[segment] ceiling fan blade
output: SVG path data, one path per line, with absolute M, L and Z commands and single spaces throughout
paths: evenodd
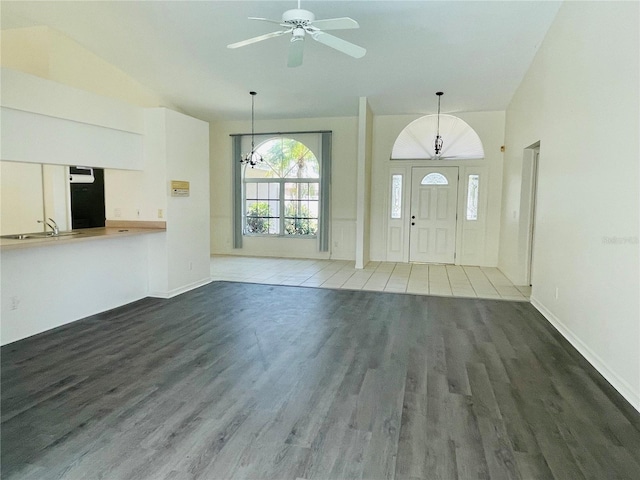
M 313 39 L 319 42 L 355 58 L 362 58 L 366 53 L 366 49 L 357 45 L 321 31 L 320 31 L 310 33 Z
M 282 21 L 278 21 L 270 19 L 257 17 L 248 17 L 249 20 L 254 20 L 263 21 L 280 25 L 282 25 Z
M 233 49 L 241 47 L 258 42 L 268 39 L 280 36 L 286 33 L 290 33 L 292 30 L 282 30 L 284 31 L 279 31 L 255 37 L 242 41 L 227 45 L 227 48 Z
M 320 20 L 315 20 L 309 24 L 321 30 L 355 29 L 359 28 L 358 22 L 348 17 L 341 17 L 339 18 L 326 19 Z
M 287 67 L 297 67 L 301 65 L 303 59 L 304 39 L 293 39 L 290 43 Z

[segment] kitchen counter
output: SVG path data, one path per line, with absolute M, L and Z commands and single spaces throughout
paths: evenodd
M 75 244 L 81 242 L 103 240 L 156 233 L 166 232 L 166 222 L 124 221 L 118 222 L 112 221 L 108 221 L 106 227 L 82 229 L 72 230 L 78 234 L 24 239 L 10 239 L 4 238 L 0 239 L 0 250 L 28 249 L 37 247 Z

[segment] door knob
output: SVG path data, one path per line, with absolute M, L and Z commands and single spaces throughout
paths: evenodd
M 410 218 L 415 219 L 415 215 L 414 215 Z
M 415 222 L 411 222 L 411 225 L 414 226 L 415 224 Z

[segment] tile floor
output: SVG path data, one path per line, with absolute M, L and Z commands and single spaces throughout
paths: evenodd
M 497 268 L 487 267 L 381 262 L 370 262 L 363 270 L 355 269 L 354 261 L 269 258 L 230 256 L 211 256 L 211 271 L 212 279 L 266 284 L 377 291 L 445 296 L 499 299 L 521 301 L 529 301 L 530 286 L 514 286 Z

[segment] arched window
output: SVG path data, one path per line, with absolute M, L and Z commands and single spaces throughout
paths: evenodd
M 304 144 L 294 139 L 285 137 L 277 137 L 266 140 L 256 148 L 256 152 L 264 159 L 254 167 L 245 165 L 243 175 L 243 234 L 248 235 L 307 236 L 315 236 L 318 230 L 320 194 L 320 164 L 313 152 Z
M 448 185 L 449 183 L 446 177 L 439 173 L 431 173 L 423 177 L 421 181 L 421 185 Z
M 437 115 L 427 115 L 412 122 L 404 128 L 397 138 L 392 149 L 391 160 L 427 160 L 440 158 L 445 159 L 475 159 L 484 158 L 484 152 L 481 140 L 475 131 L 465 122 L 460 118 L 450 115 L 440 115 L 440 134 L 443 140 L 443 150 L 437 158 L 434 151 L 434 142 L 437 130 Z

